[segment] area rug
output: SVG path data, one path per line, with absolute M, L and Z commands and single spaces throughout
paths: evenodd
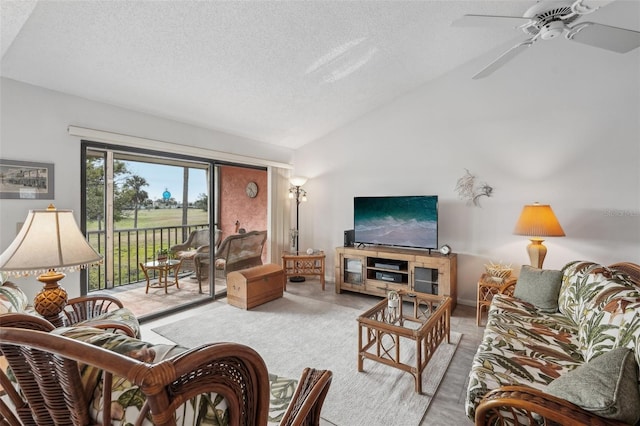
M 213 305 L 210 311 L 153 329 L 157 333 L 183 346 L 192 347 L 209 342 L 238 342 L 254 348 L 264 359 L 269 371 L 279 376 L 297 379 L 305 367 L 332 370 L 333 380 L 322 410 L 322 419 L 339 426 L 372 425 L 419 425 L 457 348 L 462 334 L 452 332 L 449 345 L 443 341 L 423 373 L 423 394 L 417 394 L 414 390 L 414 379 L 412 375 L 391 367 L 368 360 L 364 360 L 364 372 L 357 372 L 357 354 L 358 328 L 356 319 L 361 312 L 354 309 L 286 293 L 284 297 L 247 311 L 220 302 Z M 403 352 L 412 355 L 413 349 L 412 342 L 403 342 L 408 344 Z

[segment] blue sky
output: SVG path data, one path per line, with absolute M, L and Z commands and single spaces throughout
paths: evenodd
M 163 193 L 166 189 L 171 193 L 171 197 L 178 202 L 182 202 L 183 171 L 183 167 L 145 163 L 139 162 L 125 161 L 128 169 L 131 173 L 145 178 L 149 186 L 144 188 L 149 195 L 150 199 L 155 200 L 163 197 Z M 207 194 L 206 170 L 201 169 L 197 169 L 191 168 L 189 178 L 189 202 L 194 202 L 201 193 Z

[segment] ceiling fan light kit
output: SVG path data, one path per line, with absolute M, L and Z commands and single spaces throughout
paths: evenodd
M 466 27 L 471 26 L 488 26 L 505 25 L 513 27 L 515 23 L 530 38 L 519 43 L 502 54 L 498 58 L 472 77 L 474 79 L 484 78 L 491 74 L 531 46 L 539 39 L 546 40 L 555 39 L 562 35 L 568 40 L 620 53 L 626 53 L 640 46 L 640 32 L 592 22 L 581 22 L 571 25 L 584 15 L 593 13 L 604 5 L 608 4 L 612 0 L 593 0 L 589 3 L 599 4 L 600 7 L 592 7 L 583 0 L 555 0 L 553 1 L 540 1 L 528 9 L 521 17 L 513 16 L 481 15 L 466 15 L 452 24 L 456 26 Z

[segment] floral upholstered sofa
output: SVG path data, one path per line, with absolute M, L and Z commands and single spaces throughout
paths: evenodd
M 492 301 L 482 341 L 473 360 L 466 399 L 466 415 L 479 424 L 636 424 L 640 419 L 640 389 L 638 375 L 640 360 L 640 265 L 621 263 L 607 267 L 591 262 L 576 261 L 568 264 L 560 271 L 542 270 L 524 266 L 516 283 L 508 285 Z

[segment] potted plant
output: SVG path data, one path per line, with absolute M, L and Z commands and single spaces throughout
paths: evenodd
M 156 254 L 156 260 L 159 262 L 165 262 L 171 258 L 171 253 L 169 249 L 168 248 L 165 248 L 158 250 Z

